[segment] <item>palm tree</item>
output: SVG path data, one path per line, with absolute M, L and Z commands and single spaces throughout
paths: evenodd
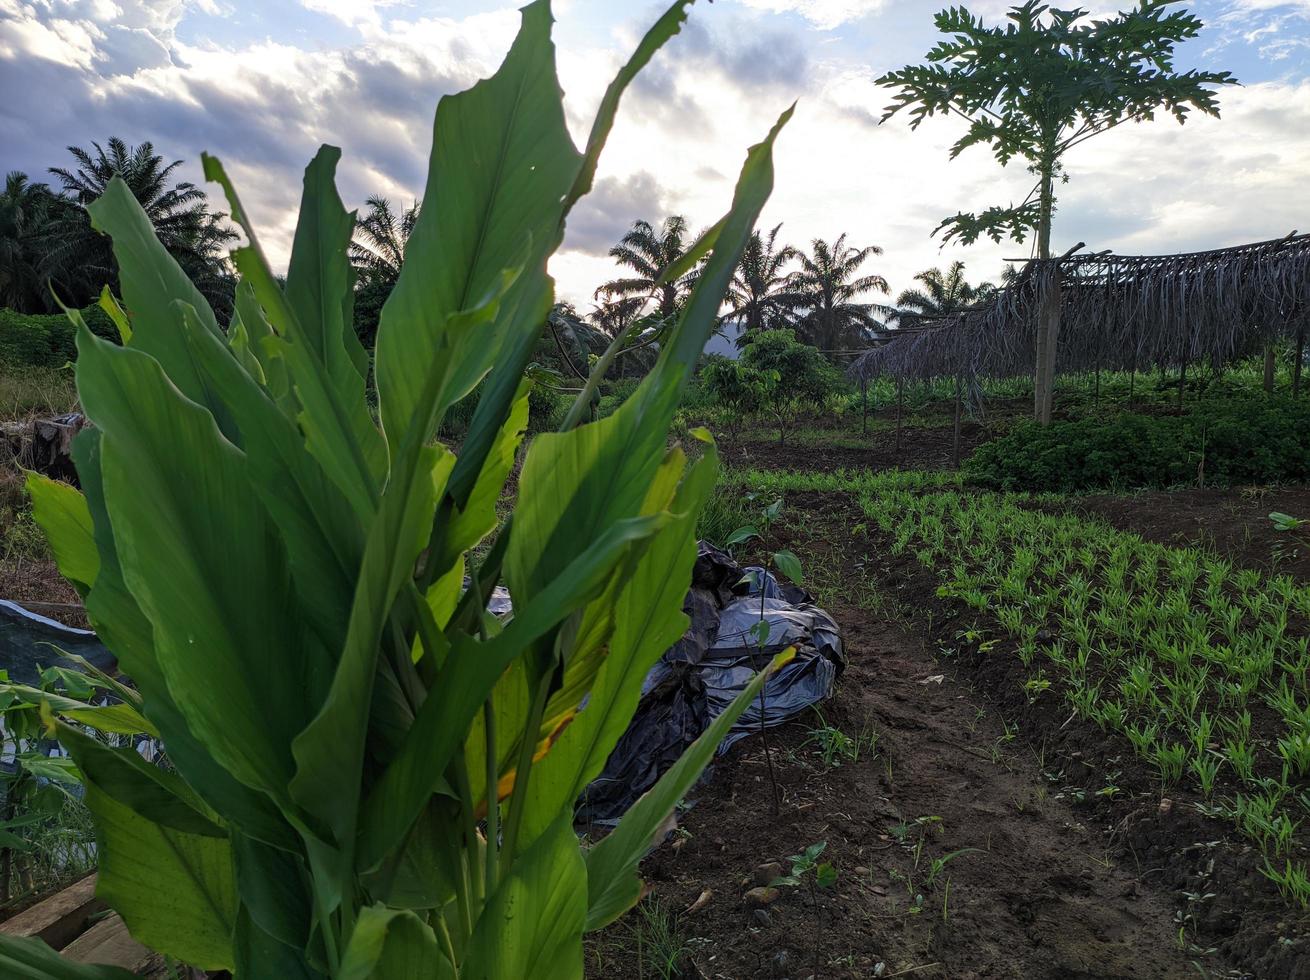
M 160 241 L 220 314 L 230 311 L 233 281 L 222 253 L 225 246 L 239 236 L 224 224 L 222 212 L 210 212 L 204 191 L 189 181 L 174 181 L 173 174 L 183 161 L 166 164 L 149 141 L 131 148 L 121 138 L 112 137 L 105 148 L 93 141 L 94 153 L 75 146 L 67 147 L 77 163 L 76 169 L 50 168 L 50 173 L 59 178 L 65 196 L 81 207 L 69 210 L 52 228 L 52 259 L 60 265 L 77 268 L 93 292 L 104 284 L 117 285 L 117 271 L 109 239 L 92 229 L 85 207 L 100 197 L 114 177 L 122 179 L 149 218 Z
M 691 243 L 688 239 L 688 226 L 685 217 L 674 215 L 666 219 L 658 233 L 646 220 L 637 220 L 617 245 L 610 249 L 609 254 L 622 266 L 632 271 L 633 275 L 613 280 L 602 285 L 595 291 L 595 298 L 609 302 L 640 299 L 654 295 L 657 302 L 655 314 L 662 322 L 679 311 L 696 280 L 698 273 L 694 270 L 673 281 L 657 286 L 660 271 L 683 256 Z
M 974 286 L 965 279 L 963 261 L 955 261 L 944 275 L 939 268 L 932 268 L 919 273 L 913 278 L 923 287 L 905 289 L 896 300 L 898 318 L 902 324 L 920 319 L 938 319 L 977 305 L 990 297 L 996 289 L 991 283 L 984 283 Z
M 399 278 L 406 249 L 421 210 L 421 201 L 417 201 L 397 213 L 387 198 L 375 194 L 367 199 L 363 216 L 358 219 L 349 249 L 350 258 L 358 276 L 355 297 L 355 330 L 365 347 L 372 347 L 375 341 L 382 308 Z
M 48 260 L 47 238 L 51 222 L 59 208 L 69 206 L 42 183 L 33 183 L 27 175 L 18 171 L 6 174 L 3 190 L 0 194 L 0 306 L 27 313 L 54 312 L 55 304 L 50 281 L 62 297 L 67 294 L 67 284 Z
M 365 213 L 356 223 L 355 235 L 350 245 L 350 257 L 362 278 L 381 278 L 393 285 L 399 276 L 408 242 L 418 219 L 422 202 L 416 201 L 396 214 L 388 198 L 375 195 L 367 199 Z
M 831 243 L 816 238 L 812 243 L 812 255 L 798 254 L 801 267 L 788 276 L 786 302 L 803 311 L 794 322 L 799 337 L 822 350 L 830 352 L 865 345 L 872 332 L 882 325 L 879 318 L 891 312 L 887 306 L 856 300 L 869 292 L 888 293 L 887 281 L 880 275 L 857 276 L 861 265 L 871 256 L 883 254 L 878 246 L 847 247 L 844 233 Z
M 781 223 L 768 232 L 767 238 L 756 229 L 748 240 L 730 284 L 726 298 L 730 309 L 723 319 L 736 319 L 740 328 L 736 343 L 742 348 L 756 332 L 790 325 L 791 305 L 784 267 L 798 256 L 798 251 L 789 245 L 777 246 L 776 241 Z

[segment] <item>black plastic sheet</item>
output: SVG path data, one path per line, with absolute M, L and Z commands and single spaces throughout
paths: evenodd
M 39 682 L 41 668 L 54 666 L 76 668 L 75 664 L 61 655 L 61 651 L 78 655 L 100 668 L 112 673 L 117 662 L 92 631 L 69 627 L 30 611 L 12 601 L 0 600 L 0 669 L 6 670 L 12 682 L 36 686 Z
M 748 684 L 752 676 L 779 652 L 794 644 L 798 655 L 765 683 L 762 699 L 752 703 L 717 749 L 720 755 L 745 736 L 784 723 L 828 696 L 846 661 L 837 623 L 803 591 L 758 568 L 738 566 L 726 553 L 702 541 L 684 608 L 691 620 L 687 634 L 647 673 L 636 713 L 611 754 L 601 775 L 591 783 L 579 805 L 578 820 L 586 824 L 611 825 L 655 782 Z M 769 636 L 762 650 L 752 630 L 763 616 L 770 624 Z

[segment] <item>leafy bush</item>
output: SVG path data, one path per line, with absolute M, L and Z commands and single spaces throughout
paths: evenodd
M 1182 416 L 1151 416 L 1126 412 L 1113 417 L 1057 422 L 1045 427 L 1023 422 L 1003 436 L 976 449 L 964 467 L 970 481 L 991 488 L 1063 492 L 1112 488 L 1165 487 L 1182 484 L 1227 484 L 1296 481 L 1310 479 L 1310 403 L 1258 397 L 1205 403 Z
M 725 410 L 725 423 L 734 439 L 743 420 L 752 416 L 769 415 L 777 426 L 781 443 L 802 407 L 819 408 L 842 387 L 841 378 L 817 348 L 797 341 L 793 330 L 782 329 L 757 332 L 736 361 L 720 356 L 708 357 L 701 371 L 701 383 L 717 405 Z
M 26 314 L 7 309 L 0 309 L 0 365 L 10 368 L 33 367 L 58 368 L 75 359 L 76 351 L 74 327 L 67 315 L 61 314 Z M 105 339 L 117 339 L 117 331 L 110 319 L 98 306 L 92 305 L 80 311 L 81 316 L 93 333 Z
M 520 33 L 495 76 L 439 103 L 423 207 L 397 284 L 381 315 L 375 363 L 380 428 L 366 403 L 367 355 L 346 318 L 351 222 L 334 184 L 339 150 L 324 146 L 307 169 L 285 287 L 276 282 L 222 164 L 206 155 L 205 177 L 220 184 L 248 243 L 232 254 L 240 274 L 234 326 L 224 333 L 203 297 L 161 245 L 130 190 L 117 178 L 89 209 L 96 227 L 112 236 L 133 332 L 123 348 L 78 331 L 77 387 L 91 423 L 74 448 L 83 494 L 33 474 L 34 509 L 64 575 L 85 595 L 87 616 L 137 687 L 112 723 L 161 735 L 173 770 L 84 736 L 72 722 L 109 724 L 75 702 L 49 703 L 45 715 L 76 764 L 98 832 L 99 893 L 139 940 L 188 964 L 245 977 L 568 979 L 583 976 L 582 933 L 608 925 L 641 897 L 638 862 L 766 676 L 763 671 L 603 840 L 584 845 L 573 831 L 574 804 L 629 724 L 647 670 L 687 626 L 681 608 L 695 558 L 695 519 L 714 488 L 717 460 L 711 445 L 693 461 L 667 434 L 746 241 L 772 186 L 772 133 L 748 152 L 731 208 L 702 249 L 704 268 L 652 371 L 611 417 L 581 423 L 606 366 L 599 362 L 558 430 L 535 437 L 525 454 L 512 515 L 498 525 L 496 509 L 527 424 L 530 383 L 525 376 L 553 298 L 547 267 L 572 204 L 588 191 L 623 88 L 683 22 L 687 0 L 678 0 L 658 22 L 603 99 L 585 154 L 572 146 L 556 74 L 547 2 L 524 7 Z M 39 942 L 0 936 L 0 961 L 33 978 L 69 975 Z M 484 385 L 458 457 L 433 440 L 445 414 L 480 383 Z M 503 580 L 513 600 L 513 616 L 497 622 L 485 611 L 491 588 Z M 79 966 L 78 978 L 122 978 L 124 973 Z

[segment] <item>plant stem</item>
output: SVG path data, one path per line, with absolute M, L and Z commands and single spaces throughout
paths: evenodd
M 442 941 L 447 955 L 452 965 L 458 968 L 458 962 L 448 924 L 446 923 L 444 915 L 438 910 L 434 917 L 438 928 L 435 930 L 438 936 Z
M 486 857 L 485 881 L 489 892 L 498 879 L 497 868 L 499 826 L 498 773 L 498 755 L 496 747 L 496 732 L 493 699 L 489 697 L 484 703 L 484 739 L 486 766 L 486 784 L 485 795 L 487 808 Z
M 465 861 L 470 879 L 472 904 L 475 909 L 480 909 L 483 898 L 483 891 L 481 878 L 482 866 L 478 859 L 478 836 L 473 807 L 473 803 L 463 745 L 456 752 L 452 765 L 455 773 L 457 788 L 460 798 L 461 815 L 466 843 Z
M 523 731 L 523 739 L 518 762 L 515 772 L 515 780 L 509 806 L 500 866 L 500 881 L 504 880 L 508 875 L 514 859 L 517 840 L 526 802 L 526 795 L 537 738 L 550 690 L 550 677 L 549 673 L 541 679 Z
M 780 809 L 780 796 L 769 745 L 765 720 L 766 709 L 765 692 L 766 683 L 760 686 L 758 698 L 760 706 L 760 731 L 772 793 L 772 812 L 776 815 Z M 766 593 L 768 570 L 767 564 L 763 569 L 760 582 L 761 596 L 760 617 L 761 623 L 766 622 Z M 763 631 L 761 630 L 759 646 L 761 655 L 765 660 L 766 668 L 768 662 Z M 764 529 L 766 534 L 769 526 L 765 525 Z

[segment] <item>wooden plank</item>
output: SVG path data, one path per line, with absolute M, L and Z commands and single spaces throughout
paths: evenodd
M 97 875 L 93 872 L 0 924 L 0 934 L 22 937 L 33 936 L 39 938 L 55 949 L 61 949 L 84 931 L 89 917 L 105 908 L 105 904 L 94 897 Z
M 131 937 L 123 920 L 115 913 L 111 913 L 62 950 L 63 957 L 75 962 L 115 966 L 133 972 L 143 969 L 152 963 L 153 953 Z

